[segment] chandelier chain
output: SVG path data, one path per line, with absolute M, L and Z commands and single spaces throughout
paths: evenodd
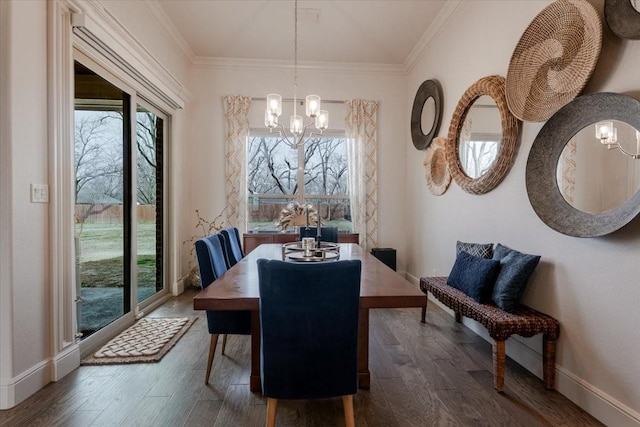
M 297 93 L 297 68 L 298 36 L 298 2 L 299 1 L 295 0 L 294 7 L 294 115 L 296 115 Z

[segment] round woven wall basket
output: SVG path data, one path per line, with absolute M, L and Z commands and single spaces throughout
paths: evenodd
M 506 79 L 506 97 L 509 110 L 518 118 L 524 121 L 538 122 L 547 120 L 557 111 L 576 97 L 581 92 L 593 72 L 601 49 L 602 33 L 602 24 L 599 16 L 594 7 L 586 0 L 558 0 L 541 11 L 528 26 L 518 43 L 511 58 Z
M 428 187 L 432 194 L 438 196 L 444 194 L 450 185 L 451 179 L 451 175 L 449 171 L 446 158 L 445 147 L 447 139 L 442 137 L 435 137 L 432 141 L 425 153 L 423 164 L 425 168 L 425 176 Z

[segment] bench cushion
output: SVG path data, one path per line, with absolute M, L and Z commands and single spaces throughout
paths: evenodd
M 507 312 L 492 304 L 480 304 L 459 290 L 447 285 L 447 277 L 422 277 L 420 281 L 420 287 L 424 293 L 430 292 L 440 301 L 455 312 L 479 322 L 485 327 L 492 338 L 498 341 L 505 341 L 510 335 L 516 334 L 525 337 L 530 337 L 543 332 L 548 340 L 557 340 L 559 336 L 559 322 L 552 317 L 521 304 L 511 313 Z

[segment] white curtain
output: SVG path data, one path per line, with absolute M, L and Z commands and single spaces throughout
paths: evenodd
M 378 230 L 377 215 L 377 118 L 378 102 L 355 99 L 346 102 L 346 112 L 345 121 L 348 149 L 348 169 L 349 191 L 351 202 L 351 213 L 354 232 L 359 233 L 361 246 L 366 249 L 377 247 L 377 234 Z
M 241 233 L 247 231 L 247 213 L 246 204 L 247 200 L 246 169 L 246 148 L 250 130 L 248 115 L 251 104 L 251 98 L 242 96 L 223 96 L 223 102 L 225 121 L 225 137 L 226 153 L 225 172 L 226 212 L 229 225 L 237 227 Z

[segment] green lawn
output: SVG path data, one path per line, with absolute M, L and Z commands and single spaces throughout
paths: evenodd
M 85 223 L 80 234 L 80 225 L 76 223 L 76 235 L 80 237 L 81 255 L 81 262 L 101 260 L 110 258 L 123 257 L 123 228 L 122 224 L 101 224 Z M 137 225 L 138 245 L 137 255 L 146 255 L 155 256 L 155 223 L 140 223 Z
M 82 231 L 79 234 L 80 227 L 76 224 L 76 231 L 80 241 L 81 250 L 80 267 L 82 287 L 122 287 L 124 282 L 123 273 L 123 229 L 121 224 L 84 224 Z M 155 286 L 156 273 L 155 246 L 155 225 L 151 223 L 140 223 L 137 230 L 138 238 L 138 255 L 137 259 L 138 271 L 138 287 Z

